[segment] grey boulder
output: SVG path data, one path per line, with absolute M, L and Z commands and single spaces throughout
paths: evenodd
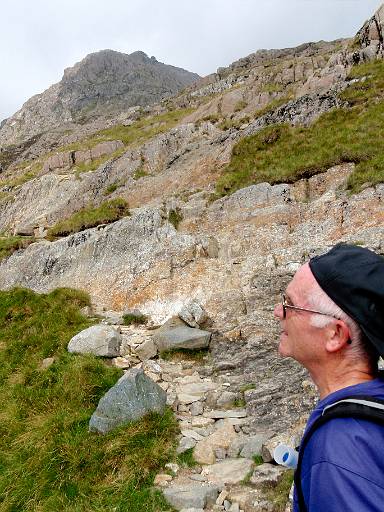
M 106 325 L 96 325 L 88 328 L 75 335 L 70 341 L 68 345 L 68 351 L 72 353 L 78 353 L 83 354 L 87 353 L 99 356 L 112 358 L 119 356 L 120 345 L 122 339 L 120 333 L 113 327 Z
M 126 422 L 138 420 L 150 412 L 162 412 L 166 404 L 166 392 L 146 375 L 142 369 L 132 369 L 123 375 L 118 381 L 100 400 L 96 410 L 91 417 L 89 424 L 89 431 L 98 432 L 104 434 Z
M 166 323 L 156 331 L 153 338 L 160 352 L 168 350 L 185 349 L 199 349 L 208 347 L 211 336 L 210 332 L 187 326 L 184 322 L 177 318 L 178 319 L 172 319 Z
M 162 491 L 168 503 L 178 510 L 192 508 L 203 509 L 207 506 L 210 506 L 214 504 L 217 498 L 219 490 L 217 486 L 207 486 L 192 484 L 194 485 L 176 486 L 167 488 Z

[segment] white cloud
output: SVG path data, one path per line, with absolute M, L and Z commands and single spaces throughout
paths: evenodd
M 261 48 L 280 48 L 294 46 L 307 41 L 326 40 L 352 36 L 380 5 L 379 0 L 196 0 L 189 2 L 178 0 L 104 0 L 18 0 L 2 6 L 2 25 L 0 35 L 0 57 L 2 76 L 0 84 L 0 120 L 11 115 L 32 95 L 40 92 L 61 79 L 64 68 L 71 66 L 89 53 L 107 48 L 130 53 L 136 50 L 142 50 L 161 61 L 205 75 Z

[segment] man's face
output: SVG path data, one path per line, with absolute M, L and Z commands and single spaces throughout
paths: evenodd
M 319 352 L 323 344 L 322 330 L 311 325 L 311 313 L 303 311 L 294 310 L 287 308 L 285 320 L 283 317 L 283 307 L 279 303 L 274 310 L 274 315 L 280 320 L 281 330 L 279 349 L 279 353 L 284 357 L 291 357 L 306 367 L 314 360 L 318 360 Z M 299 269 L 292 280 L 287 287 L 285 295 L 288 303 L 295 306 L 312 309 L 306 300 L 307 292 L 311 289 L 314 279 L 308 263 Z

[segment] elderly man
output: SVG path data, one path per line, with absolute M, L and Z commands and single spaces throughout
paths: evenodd
M 379 356 L 384 354 L 384 258 L 364 248 L 343 244 L 339 244 L 326 254 L 314 258 L 300 268 L 286 289 L 282 303 L 275 307 L 275 315 L 281 322 L 279 353 L 285 357 L 292 357 L 308 370 L 319 391 L 320 400 L 309 419 L 300 449 L 299 465 L 295 478 L 294 512 L 338 512 L 342 511 L 365 512 L 384 512 L 384 424 L 378 420 L 383 419 L 384 403 L 384 380 L 379 377 L 378 366 Z M 358 413 L 354 416 L 346 410 L 337 416 L 323 422 L 325 412 L 330 413 L 333 408 L 326 407 L 342 400 L 342 406 L 357 402 Z M 380 419 L 376 420 L 365 416 L 372 403 Z M 334 411 L 341 406 L 333 405 Z

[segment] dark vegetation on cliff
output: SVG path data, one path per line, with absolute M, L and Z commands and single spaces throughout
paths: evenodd
M 244 138 L 233 148 L 231 160 L 217 184 L 217 192 L 220 196 L 229 194 L 239 189 L 256 183 L 265 182 L 273 183 L 292 182 L 324 171 L 332 166 L 346 162 L 356 162 L 356 167 L 347 184 L 351 192 L 358 192 L 365 183 L 373 185 L 384 181 L 384 141 L 382 137 L 382 129 L 384 118 L 384 62 L 380 60 L 354 67 L 348 77 L 352 82 L 346 90 L 340 94 L 340 99 L 347 103 L 346 107 L 333 110 L 324 114 L 309 127 L 292 127 L 286 124 L 271 126 L 249 137 Z
M 88 304 L 89 300 L 85 293 L 68 289 L 59 289 L 47 295 L 39 295 L 23 289 L 0 292 L 0 391 L 1 407 L 0 438 L 0 511 L 52 511 L 83 512 L 113 510 L 135 512 L 169 510 L 161 495 L 151 489 L 155 473 L 170 459 L 176 431 L 175 421 L 170 410 L 164 416 L 152 415 L 137 423 L 124 426 L 104 436 L 88 432 L 89 419 L 102 395 L 115 383 L 122 371 L 107 366 L 94 356 L 74 355 L 67 352 L 67 344 L 73 335 L 90 325 L 90 320 L 81 315 L 80 308 Z M 54 358 L 53 364 L 45 368 L 43 358 Z

